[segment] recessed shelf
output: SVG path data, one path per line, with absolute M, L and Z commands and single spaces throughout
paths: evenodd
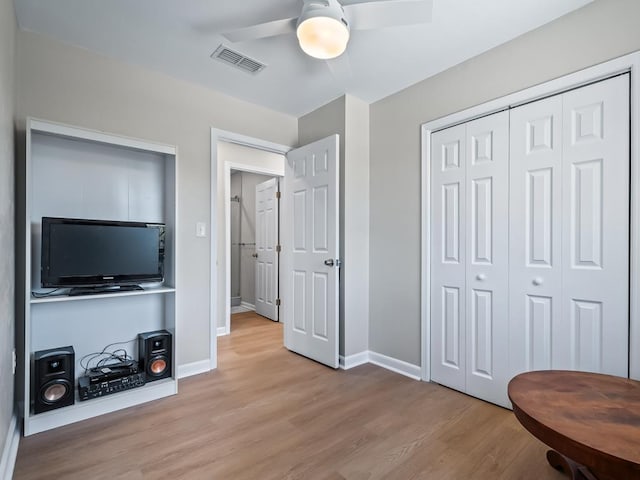
M 175 288 L 166 286 L 168 287 L 161 287 L 147 288 L 143 290 L 139 290 L 120 292 L 96 294 L 94 295 L 80 295 L 76 296 L 60 295 L 54 295 L 47 297 L 38 298 L 31 296 L 30 303 L 33 304 L 59 302 L 80 301 L 101 299 L 108 298 L 117 298 L 129 296 L 151 295 L 171 293 L 175 292 Z
M 26 436 L 178 393 L 178 382 L 176 376 L 176 223 L 176 151 L 174 147 L 28 118 L 22 170 L 18 171 L 17 199 L 23 242 L 18 243 L 17 289 L 20 303 L 24 306 L 17 314 L 17 390 Z M 41 290 L 42 217 L 61 217 L 165 224 L 164 282 L 143 283 L 143 290 L 105 292 L 87 295 L 69 296 L 67 290 L 61 289 L 51 296 L 35 297 L 31 292 Z M 56 377 L 76 384 L 82 371 L 81 359 L 108 346 L 119 345 L 134 359 L 139 359 L 137 336 L 142 333 L 166 330 L 171 333 L 171 365 L 173 376 L 144 386 L 81 402 L 76 394 L 76 404 L 36 414 L 30 402 L 44 382 L 35 367 L 35 354 L 70 346 L 74 349 L 74 378 L 70 379 L 70 371 L 56 372 Z
M 139 388 L 116 393 L 100 398 L 83 401 L 79 401 L 77 390 L 75 394 L 75 403 L 72 405 L 36 415 L 31 414 L 25 421 L 25 434 L 30 435 L 71 423 L 83 420 L 107 413 L 126 408 L 177 393 L 177 380 L 169 378 L 146 384 Z

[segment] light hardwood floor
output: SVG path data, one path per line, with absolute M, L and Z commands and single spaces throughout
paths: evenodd
M 511 412 L 434 384 L 415 381 L 370 364 L 345 371 L 335 371 L 285 350 L 282 344 L 282 326 L 251 313 L 233 315 L 231 336 L 219 338 L 219 367 L 216 371 L 179 381 L 179 395 L 21 439 L 14 479 L 212 479 L 216 480 L 281 479 L 363 480 L 368 479 L 504 479 L 559 480 L 565 478 L 545 463 L 545 447 L 520 427 Z

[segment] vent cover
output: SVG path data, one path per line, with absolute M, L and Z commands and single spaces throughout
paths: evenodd
M 266 66 L 266 65 L 248 57 L 221 44 L 211 56 L 213 58 L 235 67 L 239 69 L 252 74 L 256 74 L 262 71 Z

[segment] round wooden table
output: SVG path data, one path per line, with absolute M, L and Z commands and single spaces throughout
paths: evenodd
M 547 453 L 548 462 L 555 468 L 563 471 L 575 479 L 622 480 L 640 479 L 640 382 L 614 376 L 574 371 L 536 371 L 520 374 L 511 380 L 508 387 L 508 394 L 513 406 L 514 414 L 522 425 L 537 438 L 553 449 Z

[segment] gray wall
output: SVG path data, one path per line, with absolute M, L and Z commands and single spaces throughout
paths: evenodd
M 0 253 L 0 457 L 4 449 L 9 426 L 14 410 L 14 377 L 12 371 L 12 353 L 14 346 L 14 261 L 14 134 L 14 68 L 16 24 L 12 0 L 0 0 Z
M 304 116 L 299 119 L 299 143 L 303 145 L 336 133 L 340 135 L 340 256 L 344 263 L 340 275 L 340 355 L 347 357 L 368 350 L 369 298 L 369 106 L 364 102 L 350 95 L 345 95 Z
M 239 247 L 240 239 L 241 203 L 234 201 L 230 203 L 230 277 L 231 282 L 230 287 L 231 297 L 240 297 L 240 245 Z M 241 197 L 242 193 L 242 179 L 240 171 L 231 171 L 230 184 L 230 197 L 236 196 Z
M 17 34 L 17 119 L 20 127 L 24 125 L 25 117 L 31 116 L 178 146 L 178 257 L 177 280 L 178 366 L 209 359 L 210 338 L 210 236 L 198 239 L 195 235 L 196 221 L 209 222 L 211 209 L 210 188 L 211 169 L 210 128 L 214 127 L 293 146 L 297 141 L 297 122 L 295 118 L 244 102 L 198 86 L 78 48 L 66 45 L 32 33 L 22 31 Z M 217 261 L 224 258 L 222 249 Z
M 344 264 L 341 281 L 343 281 L 345 358 L 369 350 L 369 232 L 370 180 L 369 171 L 370 153 L 369 148 L 370 140 L 369 105 L 360 99 L 347 95 L 345 105 L 346 116 L 345 123 L 345 153 L 341 174 L 344 180 L 344 190 L 343 228 L 344 242 L 342 253 Z
M 371 106 L 371 224 L 370 349 L 416 365 L 420 362 L 420 124 L 640 49 L 640 0 L 597 0 L 591 4 L 553 22 L 378 102 Z

